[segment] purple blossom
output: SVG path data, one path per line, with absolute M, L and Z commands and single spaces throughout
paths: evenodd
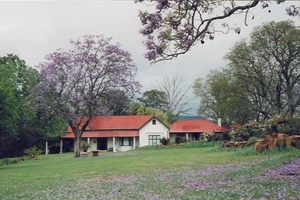
M 295 5 L 292 5 L 286 8 L 287 15 L 288 14 L 290 16 L 300 16 L 300 7 L 296 7 Z
M 158 0 L 157 2 L 156 9 L 159 10 L 166 9 L 168 6 L 168 0 Z
M 300 158 L 298 158 L 289 163 L 282 165 L 276 168 L 270 169 L 264 174 L 264 176 L 271 177 L 282 177 L 280 178 L 289 177 L 300 177 Z
M 115 91 L 117 90 L 126 91 L 126 95 L 130 98 L 134 98 L 135 94 L 139 92 L 140 84 L 134 79 L 137 72 L 137 68 L 132 59 L 130 53 L 120 48 L 120 45 L 110 44 L 111 39 L 100 36 L 87 35 L 77 41 L 70 41 L 74 49 L 67 51 L 60 49 L 46 56 L 46 62 L 41 63 L 36 67 L 40 68 L 40 83 L 35 89 L 36 98 L 39 102 L 39 107 L 46 108 L 60 116 L 68 120 L 70 126 L 79 127 L 77 117 L 92 117 L 98 115 L 108 114 L 109 109 L 113 103 L 111 93 L 106 91 Z
M 239 27 L 237 27 L 234 29 L 235 33 L 240 34 L 241 30 L 241 28 Z
M 265 2 L 262 3 L 262 8 L 266 8 L 269 7 L 269 4 Z
M 224 14 L 225 15 L 230 14 L 228 13 L 232 10 L 228 7 L 225 7 L 224 12 L 223 10 Z

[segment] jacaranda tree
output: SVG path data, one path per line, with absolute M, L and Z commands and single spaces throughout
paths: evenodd
M 240 35 L 241 28 L 228 23 L 224 20 L 235 14 L 239 14 L 244 13 L 245 23 L 247 20 L 247 15 L 250 9 L 260 5 L 264 8 L 268 8 L 271 0 L 247 0 L 243 1 L 233 0 L 222 0 L 218 1 L 212 0 L 134 0 L 137 2 L 149 3 L 151 6 L 155 5 L 155 9 L 150 11 L 140 11 L 139 17 L 143 26 L 140 33 L 146 37 L 145 45 L 147 49 L 146 58 L 151 61 L 154 62 L 171 59 L 181 54 L 185 54 L 192 46 L 201 43 L 205 43 L 205 40 L 213 40 L 218 32 L 226 33 L 233 30 Z M 286 9 L 287 14 L 291 16 L 299 16 L 300 8 L 294 5 L 287 8 Z M 279 4 L 286 0 L 275 0 L 273 1 Z M 220 22 L 220 26 L 217 25 L 218 20 Z
M 38 84 L 35 91 L 36 99 L 39 103 L 39 109 L 47 110 L 50 113 L 54 113 L 66 119 L 75 136 L 75 158 L 80 156 L 79 148 L 82 135 L 88 126 L 90 121 L 97 115 L 108 115 L 111 107 L 113 103 L 112 99 L 121 98 L 117 95 L 126 93 L 128 97 L 133 98 L 140 88 L 140 84 L 135 79 L 137 68 L 133 61 L 129 52 L 121 49 L 120 45 L 111 44 L 111 38 L 106 38 L 101 35 L 98 36 L 88 35 L 81 39 L 75 40 L 71 40 L 70 44 L 74 47 L 67 51 L 59 49 L 55 52 L 50 54 L 45 57 L 46 61 L 39 64 L 40 72 L 40 84 Z M 124 91 L 122 92 L 114 92 L 116 91 Z

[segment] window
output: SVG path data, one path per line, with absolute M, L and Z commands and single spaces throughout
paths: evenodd
M 119 138 L 119 145 L 122 146 L 133 146 L 133 138 Z
M 149 146 L 154 145 L 160 145 L 160 141 L 161 137 L 160 135 L 149 135 Z
M 177 137 L 186 137 L 186 134 L 182 133 L 184 134 L 180 133 L 182 134 L 177 134 Z
M 154 118 L 152 121 L 152 125 L 156 125 L 156 120 Z

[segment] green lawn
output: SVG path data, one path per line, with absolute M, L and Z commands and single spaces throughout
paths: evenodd
M 300 184 L 300 177 L 293 178 L 287 177 L 278 179 L 262 175 L 267 169 L 275 167 L 300 155 L 299 150 L 248 156 L 236 152 L 215 150 L 215 147 L 205 147 L 201 148 L 190 148 L 140 149 L 124 152 L 100 152 L 99 157 L 92 157 L 91 153 L 87 158 L 74 158 L 73 153 L 42 155 L 40 160 L 30 160 L 17 164 L 0 166 L 0 199 L 127 199 L 254 199 L 295 199 L 299 199 L 298 189 L 292 189 Z

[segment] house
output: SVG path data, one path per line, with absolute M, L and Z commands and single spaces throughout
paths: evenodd
M 177 121 L 170 125 L 169 135 L 170 141 L 170 142 L 174 142 L 176 137 L 186 138 L 186 141 L 193 140 L 199 140 L 202 133 L 209 132 L 217 133 L 222 133 L 226 132 L 226 128 L 220 126 L 207 119 L 200 119 L 196 120 L 181 120 Z
M 114 151 L 125 151 L 136 148 L 151 145 L 158 145 L 163 137 L 168 138 L 169 127 L 160 121 L 155 117 L 151 115 L 136 115 L 134 116 L 98 116 L 92 119 L 90 123 L 85 131 L 82 136 L 82 139 L 85 140 L 91 144 L 90 150 L 106 150 L 110 148 Z M 61 147 L 61 152 L 68 151 L 74 151 L 74 135 L 70 127 L 68 128 L 67 134 L 61 137 L 63 142 L 61 142 L 62 146 L 68 142 L 70 147 Z

